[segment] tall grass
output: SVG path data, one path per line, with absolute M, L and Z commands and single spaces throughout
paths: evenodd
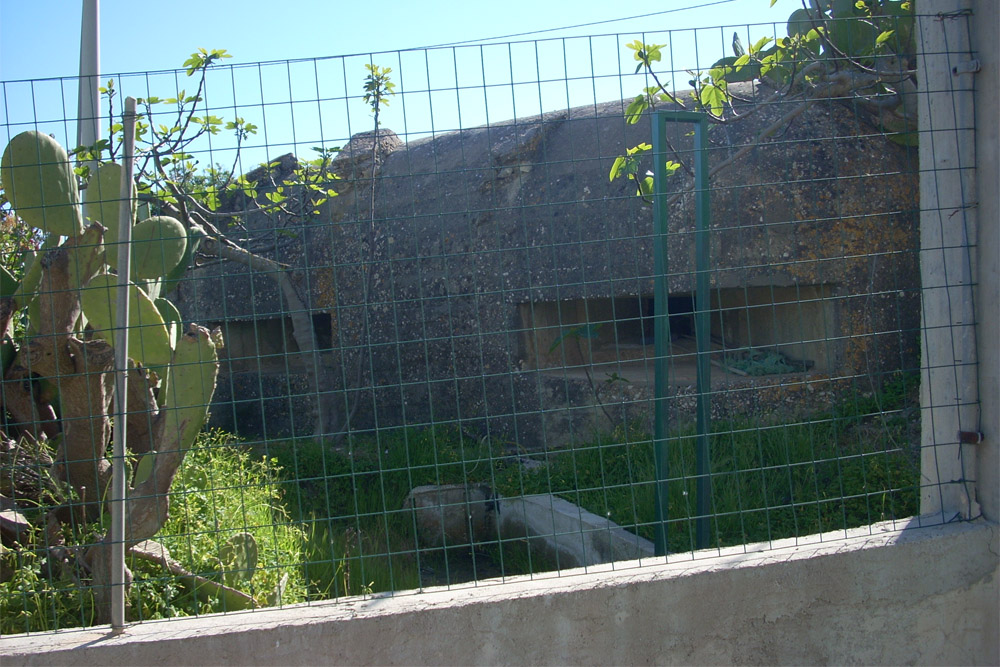
M 379 590 L 400 590 L 470 578 L 536 572 L 545 567 L 524 545 L 476 545 L 450 552 L 417 552 L 411 513 L 402 507 L 409 490 L 423 484 L 484 483 L 505 497 L 551 492 L 651 539 L 656 525 L 654 498 L 655 476 L 653 443 L 649 432 L 627 425 L 567 448 L 542 452 L 515 452 L 492 442 L 473 439 L 451 426 L 392 430 L 352 440 L 347 451 L 336 451 L 311 439 L 271 444 L 266 451 L 279 462 L 286 474 L 284 497 L 294 518 L 310 528 L 305 569 L 312 597 L 325 597 Z M 834 410 L 792 422 L 716 421 L 710 439 L 712 546 L 734 545 L 843 529 L 917 514 L 919 497 L 918 420 L 915 376 L 899 375 L 879 395 L 849 395 Z M 695 467 L 696 436 L 691 428 L 681 428 L 668 440 L 668 547 L 673 552 L 693 549 L 697 477 Z
M 225 433 L 212 432 L 203 434 L 185 457 L 172 486 L 169 519 L 154 539 L 166 547 L 173 558 L 188 571 L 215 582 L 225 583 L 254 597 L 259 606 L 305 600 L 305 583 L 300 565 L 305 536 L 300 527 L 291 522 L 281 501 L 275 461 L 251 457 L 251 452 Z M 0 583 L 0 634 L 45 631 L 92 625 L 96 618 L 93 593 L 88 584 L 89 574 L 81 561 L 83 546 L 61 560 L 57 550 L 46 550 L 42 533 L 36 530 L 33 545 L 0 549 L 4 574 Z M 126 560 L 134 578 L 129 590 L 130 621 L 192 615 L 226 610 L 225 600 L 188 584 L 159 565 L 130 556 Z M 227 577 L 224 559 L 226 543 L 237 534 L 250 534 L 257 546 L 258 558 L 256 568 Z M 88 526 L 88 533 L 68 536 L 67 545 L 91 544 L 101 526 Z M 273 595 L 281 582 L 281 596 Z
M 910 517 L 919 511 L 919 417 L 916 375 L 898 375 L 878 394 L 849 396 L 833 410 L 793 422 L 766 423 L 743 420 L 717 420 L 709 436 L 712 546 L 727 546 L 850 528 L 885 520 Z M 519 489 L 526 493 L 555 493 L 652 540 L 656 522 L 654 498 L 655 470 L 652 437 L 641 429 L 623 427 L 590 443 L 545 455 L 546 466 L 529 471 L 507 467 L 500 488 Z M 697 440 L 692 427 L 682 427 L 665 443 L 668 455 L 668 549 L 674 552 L 693 549 L 697 486 L 696 455 Z

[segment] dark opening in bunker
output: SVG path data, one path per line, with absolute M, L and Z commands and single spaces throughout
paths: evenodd
M 222 327 L 225 346 L 220 353 L 220 359 L 229 364 L 230 372 L 252 371 L 257 372 L 282 372 L 288 370 L 297 370 L 302 363 L 311 363 L 300 358 L 300 348 L 294 337 L 292 317 L 284 317 L 246 321 L 231 320 L 210 325 Z M 327 312 L 311 314 L 311 319 L 316 351 L 329 351 L 332 347 L 332 318 Z
M 711 342 L 713 374 L 735 376 L 813 371 L 830 372 L 838 363 L 837 304 L 831 285 L 812 286 L 723 288 L 711 291 Z M 652 363 L 655 358 L 654 316 L 655 306 L 652 294 L 526 303 L 520 305 L 522 368 L 578 373 L 596 370 L 618 373 L 631 380 L 652 381 Z M 696 349 L 694 294 L 678 293 L 668 296 L 667 309 L 670 336 L 671 382 L 693 381 Z

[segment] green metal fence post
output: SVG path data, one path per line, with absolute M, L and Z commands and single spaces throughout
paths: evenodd
M 656 278 L 654 291 L 655 313 L 655 450 L 657 523 L 655 541 L 657 555 L 667 555 L 668 483 L 667 427 L 668 361 L 670 346 L 667 301 L 669 293 L 667 274 L 668 259 L 667 250 L 669 213 L 667 209 L 666 165 L 667 159 L 666 122 L 691 123 L 694 127 L 695 190 L 696 196 L 695 270 L 696 279 L 695 332 L 697 351 L 697 456 L 696 547 L 703 548 L 709 547 L 710 533 L 711 490 L 709 465 L 710 413 L 710 291 L 709 272 L 710 250 L 709 225 L 710 221 L 709 176 L 707 153 L 708 118 L 705 113 L 677 111 L 654 112 L 652 130 L 654 165 L 654 219 L 656 242 L 654 263 Z
M 654 276 L 654 347 L 655 359 L 654 382 L 654 412 L 655 418 L 654 446 L 656 523 L 654 536 L 655 552 L 657 556 L 665 556 L 668 552 L 667 538 L 669 461 L 666 443 L 668 431 L 668 407 L 667 403 L 668 385 L 669 326 L 667 312 L 668 279 L 667 274 L 668 257 L 667 253 L 668 211 L 666 204 L 666 175 L 662 167 L 654 166 Z M 664 165 L 666 152 L 665 119 L 663 112 L 652 115 L 652 136 L 654 149 L 654 165 Z

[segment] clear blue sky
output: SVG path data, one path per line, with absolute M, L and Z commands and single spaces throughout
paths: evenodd
M 801 0 L 781 0 L 771 9 L 768 0 L 732 0 L 697 9 L 513 38 L 509 41 L 545 40 L 511 47 L 477 47 L 398 53 L 406 49 L 523 33 L 707 4 L 713 0 L 672 0 L 650 3 L 580 0 L 572 3 L 553 0 L 344 2 L 313 0 L 192 2 L 188 0 L 101 0 L 101 69 L 104 80 L 115 75 L 119 89 L 134 96 L 167 96 L 194 82 L 166 75 L 148 79 L 117 77 L 117 73 L 177 69 L 197 47 L 227 49 L 233 56 L 225 65 L 372 53 L 374 62 L 390 66 L 406 102 L 397 98 L 386 112 L 383 124 L 410 138 L 591 101 L 604 101 L 636 94 L 644 82 L 628 75 L 635 67 L 623 44 L 648 32 L 743 25 L 744 40 L 775 32 L 769 27 L 745 28 L 747 24 L 777 22 L 779 35 L 784 35 L 784 21 Z M 304 150 L 302 146 L 337 143 L 370 124 L 363 104 L 358 101 L 367 57 L 229 69 L 210 83 L 207 99 L 227 119 L 239 114 L 267 129 L 267 154 Z M 44 128 L 68 144 L 75 133 L 76 85 L 71 79 L 24 84 L 10 82 L 76 75 L 78 69 L 81 3 L 69 0 L 0 0 L 0 143 L 30 125 Z M 728 54 L 733 28 L 676 33 L 674 69 L 706 67 L 717 57 Z M 560 40 L 552 38 L 619 33 L 621 38 Z M 581 81 L 538 84 L 538 80 L 576 78 Z M 662 35 L 647 35 L 647 41 L 665 42 Z

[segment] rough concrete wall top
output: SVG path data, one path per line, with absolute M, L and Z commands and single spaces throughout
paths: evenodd
M 996 525 L 959 523 L 933 528 L 852 536 L 829 534 L 824 544 L 772 543 L 762 552 L 753 547 L 718 558 L 681 553 L 673 564 L 616 563 L 615 571 L 593 569 L 556 577 L 483 582 L 473 588 L 428 589 L 416 595 L 372 596 L 277 609 L 138 624 L 119 636 L 109 636 L 106 629 L 9 637 L 0 642 L 0 654 L 9 664 L 250 664 L 303 665 L 326 661 L 338 664 L 582 664 L 998 664 L 998 547 Z

